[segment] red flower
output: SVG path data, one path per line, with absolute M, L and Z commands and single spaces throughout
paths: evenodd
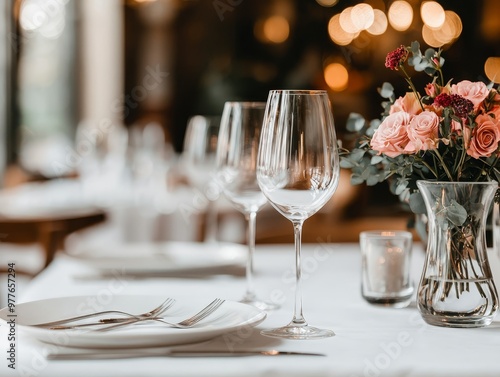
M 461 118 L 465 118 L 474 108 L 474 106 L 473 102 L 461 96 L 456 94 L 451 94 L 453 95 L 450 95 L 452 99 L 452 106 L 455 114 Z
M 409 54 L 405 46 L 401 45 L 401 46 L 387 55 L 385 63 L 385 67 L 389 68 L 392 70 L 398 70 L 398 67 L 404 63 L 407 59 Z
M 459 95 L 455 94 L 450 95 L 445 93 L 440 93 L 434 100 L 435 105 L 443 107 L 447 107 L 451 106 L 455 114 L 461 118 L 465 118 L 474 108 L 474 104 L 469 100 Z
M 450 95 L 445 93 L 442 93 L 435 97 L 434 102 L 435 105 L 443 107 L 447 107 L 451 105 L 452 104 L 452 100 Z

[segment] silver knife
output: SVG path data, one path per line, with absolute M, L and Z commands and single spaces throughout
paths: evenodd
M 101 352 L 55 353 L 46 355 L 48 360 L 86 360 L 109 359 L 135 358 L 150 357 L 234 357 L 257 356 L 327 356 L 324 354 L 316 353 L 270 350 L 230 351 L 180 350 L 168 350 L 160 352 L 148 350 L 144 351 L 138 350 L 104 350 Z

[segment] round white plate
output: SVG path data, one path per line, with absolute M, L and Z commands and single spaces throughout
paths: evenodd
M 223 267 L 244 266 L 247 256 L 247 248 L 243 245 L 231 243 L 213 243 L 215 244 L 196 242 L 173 242 L 149 243 L 130 243 L 102 245 L 87 245 L 73 252 L 71 256 L 80 260 L 86 264 L 101 271 L 124 270 L 129 273 L 166 272 L 192 271 L 205 270 Z
M 39 323 L 54 321 L 78 315 L 86 314 L 103 310 L 119 310 L 136 314 L 146 312 L 156 307 L 164 301 L 167 297 L 159 296 L 116 295 L 105 299 L 98 296 L 80 296 L 55 298 L 17 304 L 15 310 L 17 327 L 26 336 L 30 336 L 40 341 L 51 344 L 69 347 L 94 348 L 125 348 L 166 346 L 186 344 L 203 341 L 242 328 L 254 327 L 265 319 L 266 313 L 259 309 L 252 306 L 233 301 L 225 301 L 219 309 L 192 328 L 178 329 L 156 322 L 150 321 L 105 332 L 97 332 L 85 329 L 73 330 L 54 330 L 32 326 Z M 168 321 L 177 322 L 193 315 L 211 302 L 211 298 L 204 299 L 176 298 L 176 303 L 162 315 Z M 8 306 L 0 311 L 0 318 L 5 321 L 10 320 Z

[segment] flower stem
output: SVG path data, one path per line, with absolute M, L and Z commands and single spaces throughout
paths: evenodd
M 443 168 L 443 169 L 448 177 L 448 179 L 452 182 L 454 181 L 453 177 L 450 172 L 448 168 L 445 163 L 443 158 L 437 149 L 436 149 L 432 152 L 435 152 L 436 155 L 439 159 Z
M 419 94 L 414 85 L 411 79 L 411 78 L 406 71 L 403 65 L 400 65 L 399 67 L 403 73 L 405 77 L 405 79 L 409 85 L 414 94 L 419 102 L 420 106 L 423 112 L 425 110 L 421 101 L 420 98 Z

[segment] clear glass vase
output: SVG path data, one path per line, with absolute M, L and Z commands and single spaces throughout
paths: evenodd
M 424 320 L 431 325 L 450 327 L 482 327 L 490 324 L 498 309 L 498 298 L 487 256 L 486 235 L 486 222 L 490 206 L 498 185 L 496 182 L 442 182 L 418 181 L 417 184 L 425 202 L 428 218 L 428 236 L 426 258 L 417 294 L 417 306 Z

